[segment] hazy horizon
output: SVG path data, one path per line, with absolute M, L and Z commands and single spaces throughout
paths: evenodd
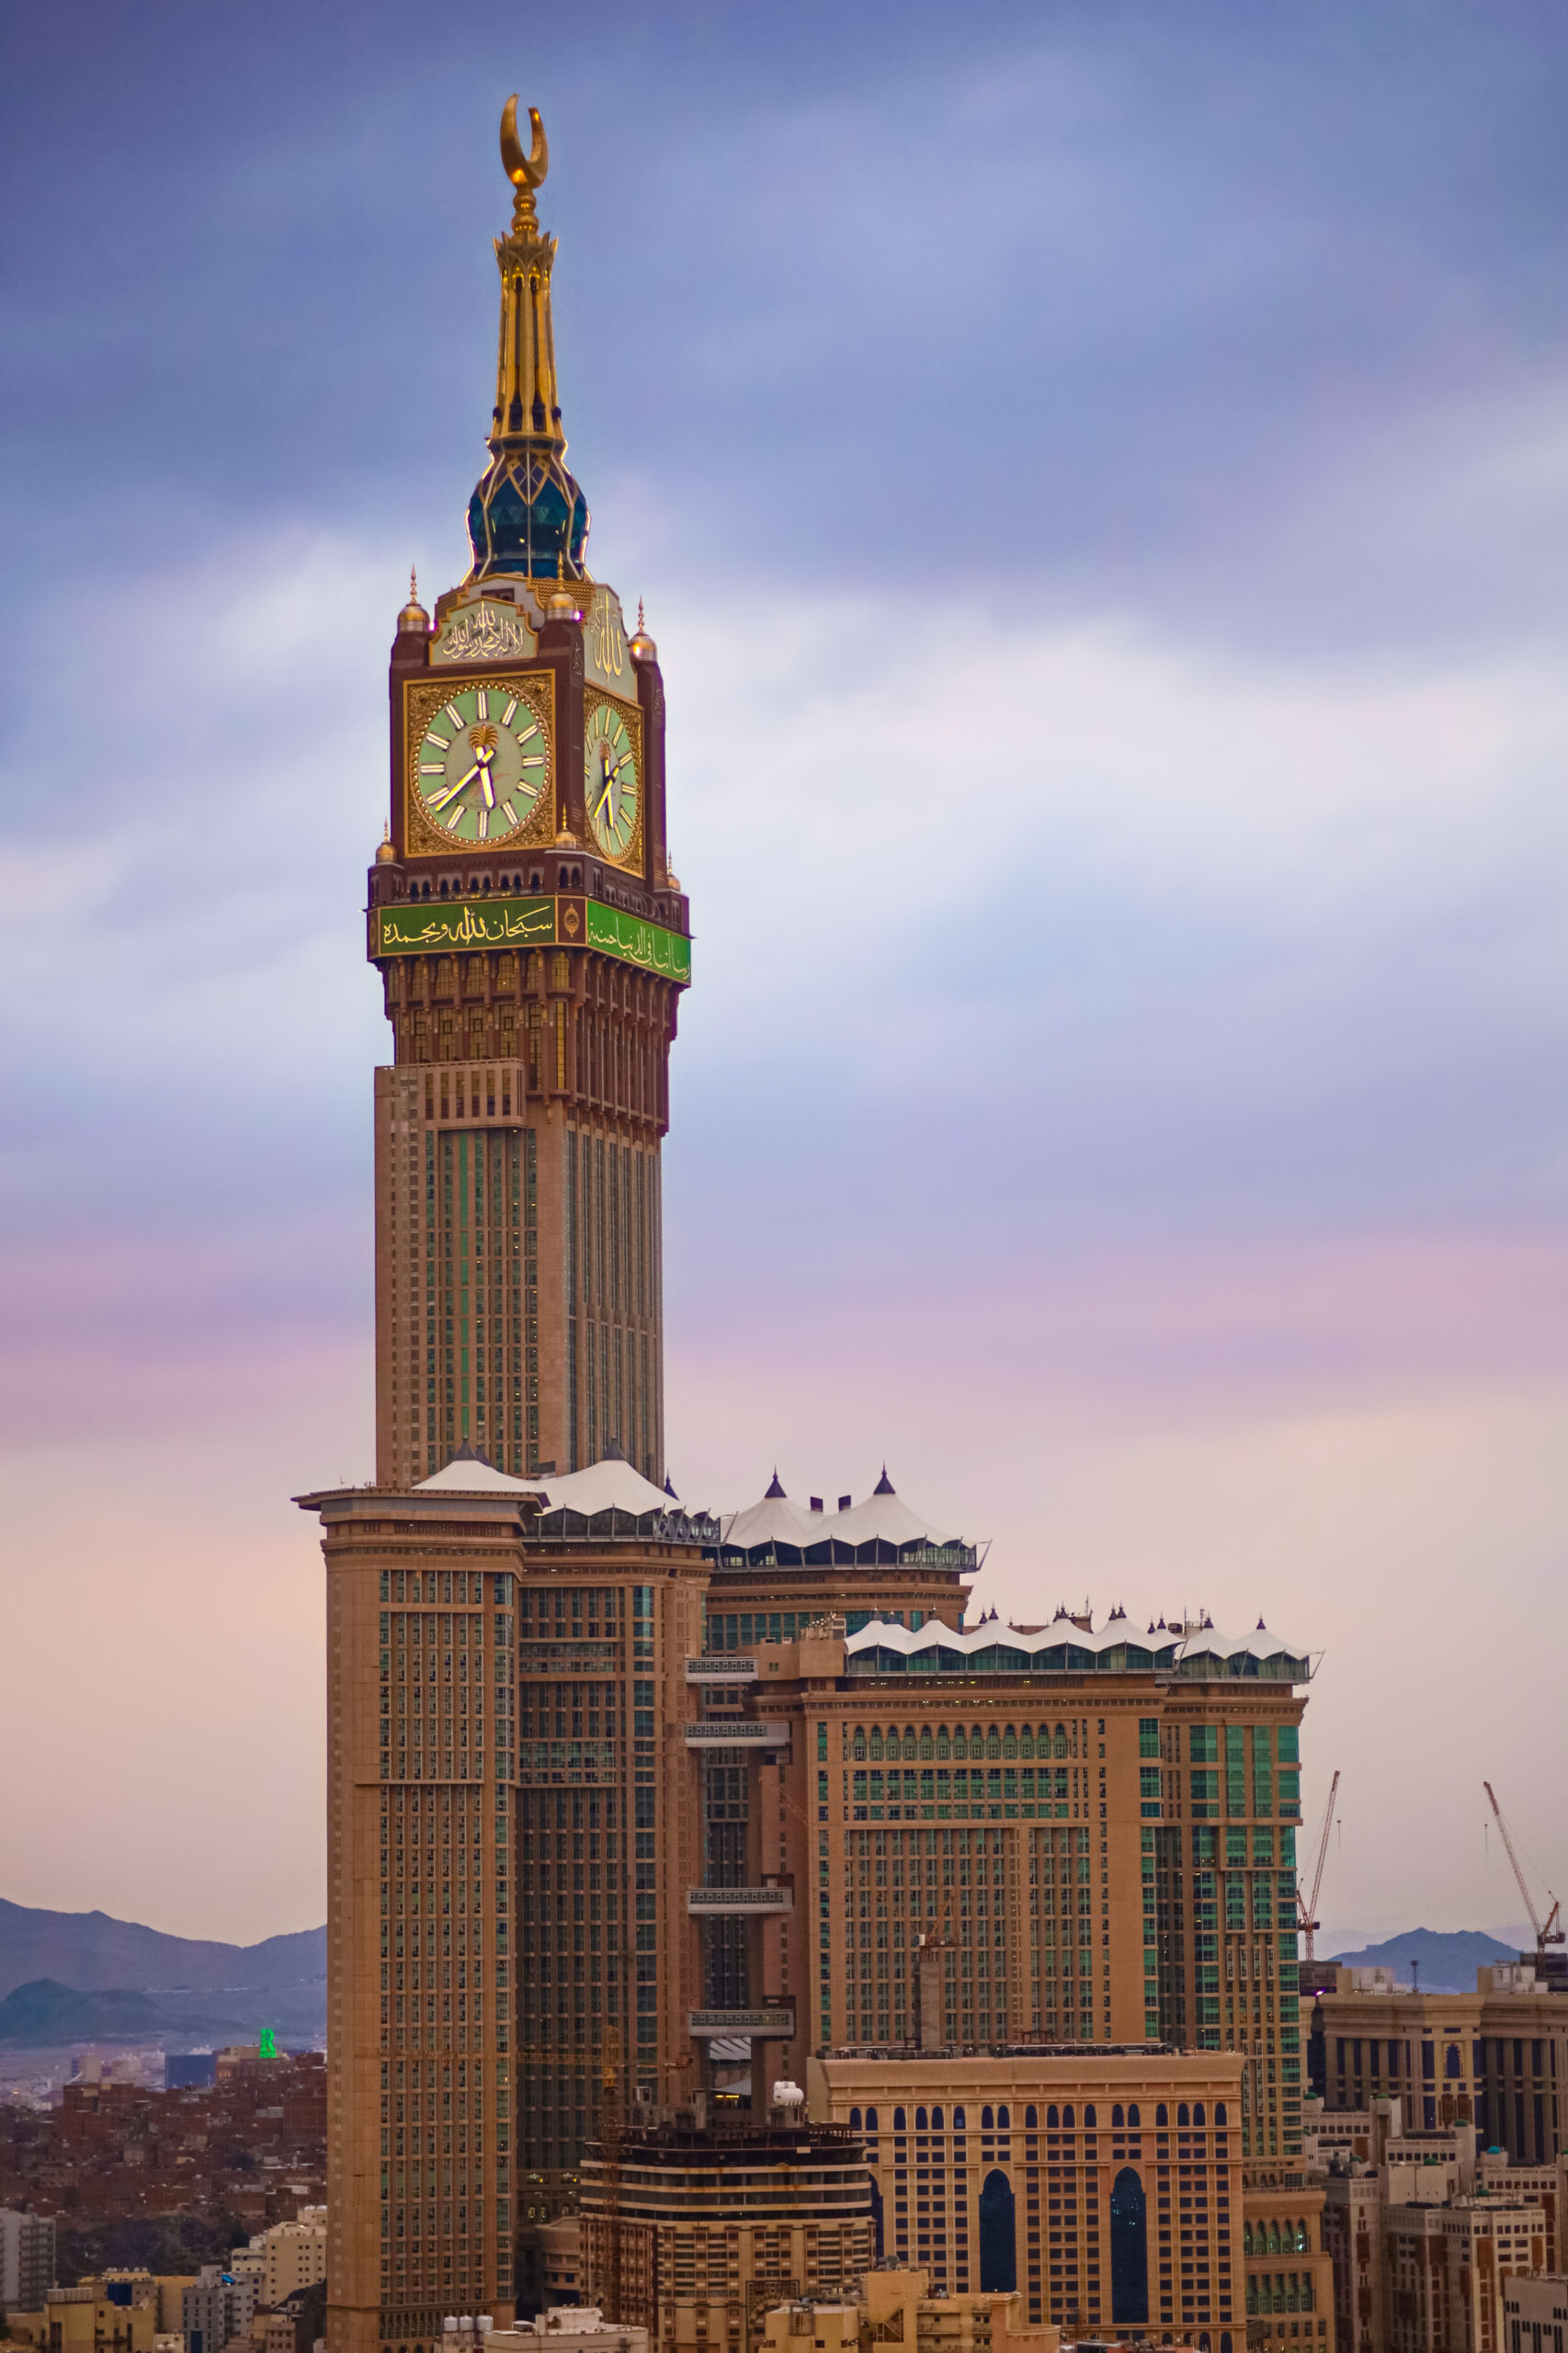
M 384 659 L 412 562 L 428 598 L 466 569 L 462 520 L 493 392 L 500 106 L 514 89 L 545 115 L 563 416 L 594 517 L 589 565 L 648 614 L 669 693 L 671 845 L 697 931 L 665 1157 L 669 1468 L 688 1502 L 869 1491 L 881 1471 L 940 1524 L 991 1547 L 971 1606 L 1039 1620 L 1063 1601 L 1276 1627 L 1319 1659 L 1303 1731 L 1303 1854 L 1343 1770 L 1323 1904 L 1367 1938 L 1517 1911 L 1480 1786 L 1492 1779 L 1540 1884 L 1568 1882 L 1562 1817 L 1568 1330 L 1568 17 L 1544 6 L 983 6 L 598 8 L 587 30 L 481 6 L 431 27 L 409 4 L 140 13 L 68 3 L 0 29 L 7 216 L 0 842 L 10 908 L 1 1374 L 7 1730 L 28 1779 L 0 1840 L 6 1894 L 246 1943 L 324 1911 L 322 1596 L 315 1529 L 290 1496 L 370 1472 L 370 1071 L 387 1049 L 359 910 L 386 804 Z

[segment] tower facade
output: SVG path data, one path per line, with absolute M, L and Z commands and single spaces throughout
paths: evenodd
M 665 1479 L 660 1150 L 668 1118 L 667 1057 L 690 964 L 688 912 L 665 850 L 665 694 L 654 642 L 641 627 L 629 633 L 616 591 L 586 574 L 587 505 L 565 465 L 550 299 L 555 241 L 540 232 L 534 199 L 549 161 L 537 113 L 528 153 L 517 136 L 514 102 L 503 121 L 502 157 L 517 192 L 508 235 L 496 241 L 502 317 L 488 463 L 469 504 L 472 571 L 426 614 L 412 587 L 391 651 L 390 824 L 369 876 L 367 953 L 381 975 L 393 1060 L 376 1074 L 375 1134 L 378 1481 L 403 1488 L 437 1471 L 466 1445 L 513 1473 L 569 1472 L 616 1449 L 657 1484 Z

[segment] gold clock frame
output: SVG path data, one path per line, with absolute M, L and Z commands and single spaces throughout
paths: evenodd
M 600 708 L 609 709 L 624 721 L 632 745 L 638 789 L 637 813 L 633 830 L 625 850 L 618 854 L 606 850 L 586 813 L 586 775 L 584 779 L 584 820 L 591 853 L 619 871 L 641 873 L 643 868 L 647 785 L 641 705 L 595 687 L 585 698 L 583 734 L 585 750 L 592 716 Z
M 506 669 L 455 675 L 449 669 L 438 684 L 426 676 L 404 681 L 402 782 L 403 842 L 405 855 L 471 858 L 477 855 L 508 854 L 551 843 L 555 837 L 560 789 L 553 668 Z M 432 717 L 460 693 L 472 689 L 517 693 L 529 707 L 545 733 L 548 761 L 547 777 L 532 809 L 521 825 L 490 841 L 457 842 L 426 815 L 415 783 L 417 749 Z

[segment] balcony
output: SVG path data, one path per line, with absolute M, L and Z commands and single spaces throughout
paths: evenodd
M 688 2014 L 688 2034 L 697 2039 L 763 2037 L 776 2039 L 793 2037 L 795 2029 L 793 2006 L 771 2006 L 757 2009 L 692 2010 Z
M 759 1673 L 755 1656 L 718 1654 L 687 1658 L 685 1665 L 685 1677 L 687 1684 L 736 1684 L 756 1681 Z
M 736 1916 L 788 1915 L 793 1912 L 793 1888 L 778 1884 L 748 1887 L 707 1886 L 689 1888 L 686 1896 L 689 1916 Z
M 790 1746 L 790 1725 L 780 1721 L 717 1718 L 699 1722 L 687 1722 L 684 1727 L 684 1739 L 688 1749 L 734 1748 L 741 1747 L 775 1749 Z

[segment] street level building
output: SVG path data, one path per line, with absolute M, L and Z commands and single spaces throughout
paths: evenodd
M 1033 2047 L 978 2055 L 957 2048 L 907 2056 L 835 2053 L 809 2063 L 809 2105 L 860 2138 L 876 2188 L 876 2219 L 882 2256 L 928 2271 L 934 2286 L 957 2294 L 1018 2291 L 1031 2326 L 1049 2322 L 1071 2337 L 1124 2331 L 1172 2345 L 1189 2338 L 1207 2353 L 1240 2353 L 1244 2318 L 1239 2056 L 1123 2049 L 1050 2051 Z
M 654 2353 L 701 2345 L 755 2353 L 769 2307 L 794 2298 L 836 2302 L 850 2292 L 869 2268 L 873 2247 L 872 2192 L 858 2136 L 841 2124 L 800 2119 L 766 2124 L 707 2123 L 685 2112 L 667 2123 L 631 2129 L 619 2137 L 619 2150 L 594 2149 L 584 2161 L 580 2221 L 582 2274 L 585 2297 L 647 2332 Z

